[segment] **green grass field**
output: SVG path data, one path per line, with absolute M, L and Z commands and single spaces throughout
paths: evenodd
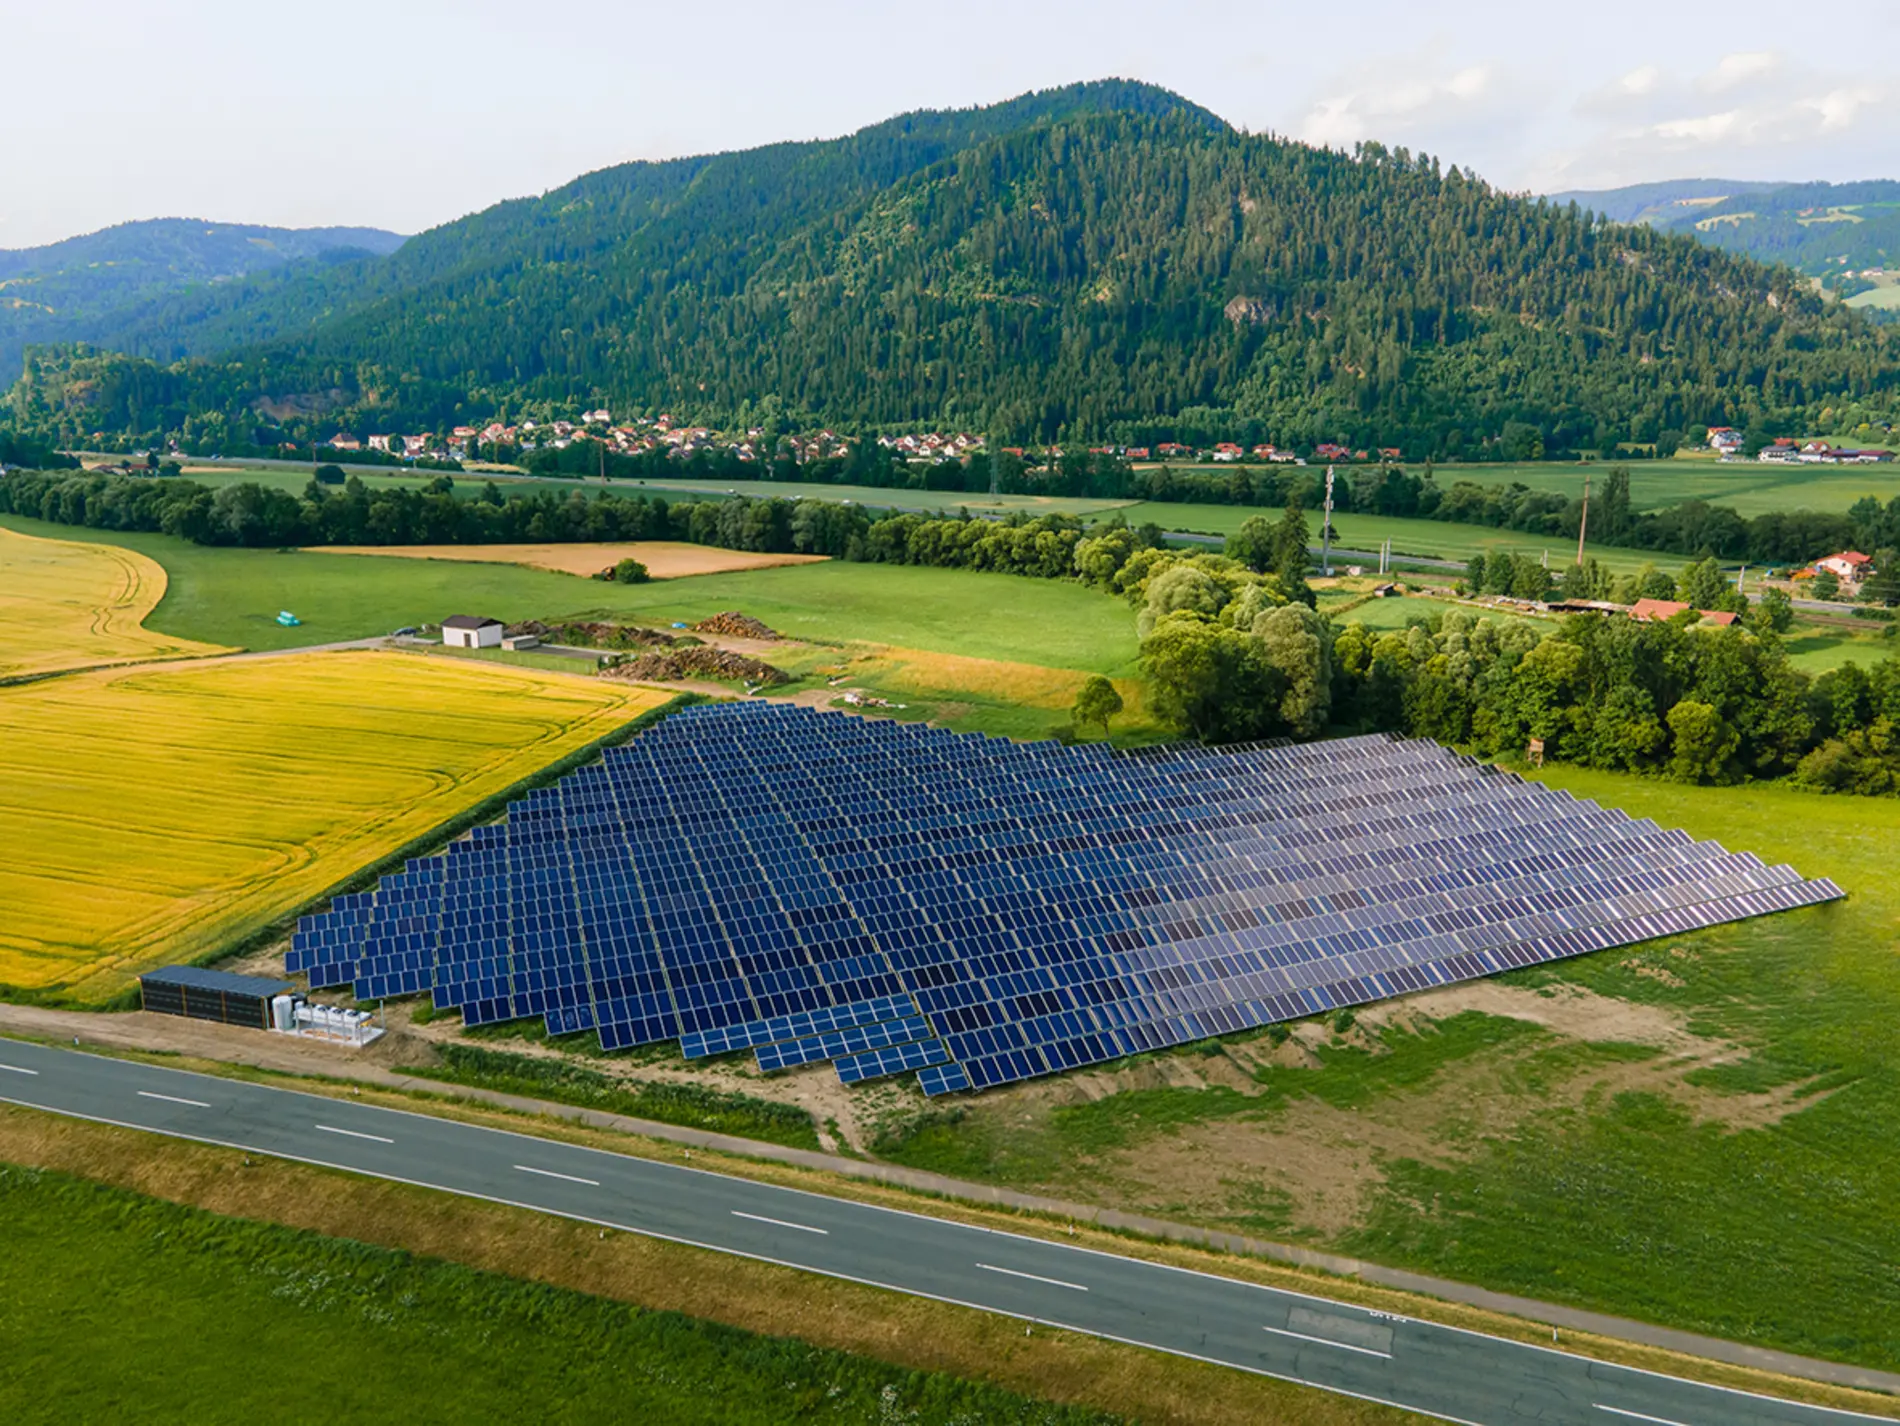
M 13 1421 L 325 1422 L 376 1417 L 404 1421 L 640 1421 L 657 1423 L 928 1422 L 1095 1423 L 1111 1419 L 1094 1412 L 1037 1403 L 991 1386 L 888 1366 L 873 1360 L 356 1243 L 202 1212 L 60 1175 L 0 1166 L 0 1217 L 7 1225 L 7 1251 L 0 1255 L 1 1410 Z
M 1243 1037 L 1142 1059 L 1084 1093 L 1029 1090 L 988 1095 L 894 1128 L 882 1151 L 905 1164 L 1307 1242 L 1490 1287 L 1830 1358 L 1900 1368 L 1900 1278 L 1900 1187 L 1886 1150 L 1900 1121 L 1900 958 L 1895 957 L 1900 895 L 1890 864 L 1900 837 L 1900 801 L 1819 797 L 1771 786 L 1714 790 L 1563 767 L 1536 774 L 1556 787 L 1839 881 L 1849 900 L 1512 974 L 1477 988 L 1525 1007 L 1511 1016 L 1456 1002 L 1431 1021 L 1391 1020 L 1374 1033 L 1320 1031 L 1305 1059 L 1269 1056 L 1270 1037 Z
M 614 489 L 639 489 L 672 497 L 676 494 L 724 498 L 728 493 L 759 498 L 812 499 L 855 502 L 870 507 L 954 512 L 963 507 L 975 514 L 1031 514 L 1096 515 L 1134 503 L 1124 500 L 1025 495 L 1001 495 L 993 497 L 986 494 L 774 481 L 736 482 L 649 481 L 640 482 L 614 481 Z
M 749 497 L 854 501 L 869 508 L 953 512 L 962 507 L 974 514 L 1056 513 L 1100 520 L 1118 512 L 1131 523 L 1153 522 L 1166 530 L 1225 535 L 1262 509 L 1241 506 L 1052 497 L 983 495 L 809 483 L 615 480 L 607 487 L 622 495 L 659 495 L 669 500 L 724 499 L 730 493 Z M 1671 461 L 1630 461 L 1632 502 L 1639 509 L 1654 509 L 1692 499 L 1732 507 L 1748 518 L 1769 511 L 1804 509 L 1842 514 L 1864 496 L 1885 502 L 1900 494 L 1900 464 L 1876 467 L 1772 467 L 1753 462 L 1723 463 L 1700 457 L 1680 457 Z M 1436 558 L 1467 559 L 1476 551 L 1497 548 L 1562 558 L 1575 551 L 1567 541 L 1484 527 L 1346 513 L 1335 516 L 1335 529 L 1351 548 L 1371 548 L 1391 537 L 1395 551 Z M 1434 474 L 1442 486 L 1461 479 L 1487 484 L 1517 484 L 1578 496 L 1586 470 L 1598 490 L 1613 461 L 1586 466 L 1549 463 L 1440 466 Z M 310 478 L 303 466 L 232 467 L 190 477 L 214 487 L 248 480 L 299 493 Z M 597 481 L 472 472 L 454 476 L 458 494 L 474 499 L 489 478 L 512 488 L 600 491 Z M 1591 544 L 1588 551 L 1615 569 L 1635 568 L 1651 557 L 1643 552 Z M 416 485 L 434 477 L 429 473 L 357 471 L 370 487 Z M 1664 555 L 1658 563 L 1682 562 Z
M 1855 308 L 1871 308 L 1885 310 L 1900 310 L 1900 277 L 1886 276 L 1872 289 L 1845 299 L 1845 305 Z
M 1864 631 L 1843 631 L 1837 627 L 1797 623 L 1782 640 L 1791 664 L 1809 674 L 1820 674 L 1852 662 L 1866 669 L 1900 651 L 1900 644 L 1882 633 L 1894 626 L 1869 623 Z
M 1631 499 L 1636 509 L 1655 509 L 1693 499 L 1734 508 L 1745 516 L 1796 509 L 1843 513 L 1865 495 L 1885 502 L 1900 494 L 1900 463 L 1872 467 L 1770 466 L 1753 461 L 1723 462 L 1698 452 L 1667 460 L 1601 460 L 1586 464 L 1548 462 L 1435 466 L 1434 476 L 1442 488 L 1462 480 L 1488 485 L 1520 484 L 1579 497 L 1586 473 L 1597 492 L 1612 466 L 1626 465 L 1631 473 Z M 619 494 L 658 494 L 670 499 L 721 499 L 732 493 L 760 498 L 850 500 L 869 507 L 952 511 L 964 507 L 977 514 L 1056 513 L 1094 517 L 1122 508 L 1133 522 L 1151 518 L 1165 528 L 1211 530 L 1204 512 L 1234 507 L 1081 498 L 971 494 L 814 483 L 758 481 L 616 480 L 607 485 Z M 256 466 L 230 464 L 214 470 L 195 469 L 189 478 L 214 487 L 250 480 L 299 494 L 308 482 L 311 466 L 282 463 Z M 458 493 L 473 498 L 489 479 L 505 486 L 599 490 L 602 483 L 591 479 L 532 477 L 520 473 L 471 471 L 453 474 Z M 360 468 L 351 471 L 370 486 L 414 486 L 435 478 L 435 472 Z M 1842 435 L 1828 438 L 1839 444 L 1892 445 L 1890 440 Z M 1181 468 L 1203 474 L 1223 468 L 1197 465 Z M 1900 285 L 1880 290 L 1900 294 Z
M 1631 473 L 1631 501 L 1637 510 L 1655 509 L 1693 499 L 1733 508 L 1748 518 L 1770 511 L 1809 510 L 1844 514 L 1860 497 L 1872 495 L 1883 503 L 1900 494 L 1900 465 L 1862 467 L 1765 465 L 1754 461 L 1724 463 L 1704 456 L 1681 456 L 1669 461 L 1599 461 L 1588 466 L 1552 464 L 1441 466 L 1434 473 L 1441 488 L 1463 479 L 1483 484 L 1521 483 L 1535 490 L 1552 490 L 1574 497 L 1581 495 L 1583 475 L 1589 473 L 1593 492 L 1601 492 L 1606 475 L 1614 465 L 1627 465 Z
M 1136 653 L 1133 621 L 1124 603 L 1076 584 L 976 572 L 833 562 L 625 586 L 510 566 L 204 547 L 163 535 L 84 531 L 86 539 L 134 548 L 158 560 L 170 576 L 166 595 L 148 622 L 162 632 L 250 649 L 287 648 L 367 637 L 471 611 L 509 621 L 589 612 L 647 622 L 689 621 L 737 608 L 801 639 L 872 641 L 937 652 L 1118 674 L 1132 669 Z M 66 527 L 8 516 L 0 523 L 25 532 L 65 539 L 76 532 Z M 304 621 L 298 628 L 277 625 L 278 610 L 291 610 Z
M 1554 620 L 1547 618 L 1528 619 L 1511 613 L 1443 600 L 1408 595 L 1403 597 L 1370 600 L 1332 617 L 1338 625 L 1359 624 L 1378 630 L 1404 630 L 1415 620 L 1427 620 L 1441 616 L 1454 608 L 1478 618 L 1532 623 L 1541 633 L 1556 629 Z M 1329 613 L 1323 603 L 1319 612 Z
M 953 512 L 962 507 L 978 514 L 1042 514 L 1095 515 L 1133 502 L 1121 500 L 950 492 L 802 482 L 748 481 L 637 480 L 618 478 L 605 482 L 586 478 L 529 476 L 521 473 L 473 470 L 450 474 L 459 496 L 475 498 L 489 480 L 508 488 L 610 490 L 619 495 L 656 495 L 670 500 L 724 499 L 733 494 L 754 498 L 813 499 L 854 502 L 868 507 Z M 213 469 L 194 467 L 188 478 L 211 487 L 250 482 L 301 494 L 314 468 L 304 464 L 226 465 Z M 437 478 L 440 472 L 344 467 L 370 487 L 417 487 Z
M 1542 557 L 1547 551 L 1552 569 L 1558 569 L 1575 559 L 1575 542 L 1555 537 L 1539 537 L 1515 531 L 1421 519 L 1405 519 L 1348 513 L 1334 515 L 1334 546 L 1362 551 L 1376 551 L 1381 543 L 1390 538 L 1395 556 L 1413 555 L 1464 562 L 1476 553 L 1500 550 Z M 1236 532 L 1246 520 L 1260 515 L 1276 519 L 1277 512 L 1242 506 L 1143 501 L 1120 511 L 1132 525 L 1152 521 L 1167 529 L 1226 536 Z M 1684 562 L 1678 557 L 1592 544 L 1585 551 L 1616 571 L 1633 570 L 1650 561 L 1667 570 Z M 1308 511 L 1308 521 L 1316 544 L 1319 537 L 1318 517 Z

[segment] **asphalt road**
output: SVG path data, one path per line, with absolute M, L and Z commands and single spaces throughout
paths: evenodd
M 0 1040 L 0 1101 L 444 1190 L 1079 1331 L 1482 1426 L 1535 1421 L 1550 1426 L 1747 1426 L 1879 1419 L 1726 1390 L 1304 1295 L 928 1217 L 427 1116 L 14 1041 Z

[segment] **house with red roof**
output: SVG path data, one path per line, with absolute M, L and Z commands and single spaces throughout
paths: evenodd
M 1857 584 L 1873 572 L 1871 557 L 1858 551 L 1848 550 L 1816 560 L 1814 566 L 1816 571 L 1826 570 L 1832 573 L 1844 584 Z

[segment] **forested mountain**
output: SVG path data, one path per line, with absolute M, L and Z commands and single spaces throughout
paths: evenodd
M 1698 178 L 1649 182 L 1611 189 L 1575 190 L 1547 195 L 1551 203 L 1566 206 L 1573 202 L 1618 223 L 1643 223 L 1670 228 L 1703 205 L 1738 195 L 1786 186 L 1775 182 Z
M 1795 276 L 1644 226 L 1605 225 L 1580 210 L 1504 196 L 1456 167 L 1371 144 L 1350 155 L 1242 133 L 1164 90 L 1114 81 L 1037 94 L 987 109 L 907 115 L 841 140 L 609 169 L 419 236 L 391 257 L 266 276 L 165 304 L 120 341 L 171 366 L 89 354 L 44 353 L 10 399 L 21 424 L 78 439 L 83 432 L 175 433 L 231 449 L 317 428 L 412 429 L 583 404 L 766 424 L 958 427 L 1018 439 L 1181 436 L 1398 446 L 1410 457 L 1593 448 L 1704 423 L 1800 425 L 1830 402 L 1890 408 L 1900 376 L 1900 340 L 1813 296 Z
M 37 248 L 0 250 L 0 370 L 9 382 L 18 374 L 24 345 L 37 342 L 114 339 L 152 303 L 191 287 L 228 283 L 253 273 L 300 264 L 391 253 L 404 242 L 402 236 L 372 228 L 283 229 L 264 226 L 210 223 L 192 219 L 162 219 L 127 223 Z
M 1554 201 L 1572 201 L 1620 221 L 1643 222 L 1665 230 L 1692 233 L 1706 243 L 1765 261 L 1786 263 L 1811 276 L 1827 276 L 1869 268 L 1900 266 L 1900 182 L 1877 181 L 1837 184 L 1822 182 L 1767 184 L 1702 179 L 1640 185 L 1623 189 L 1559 194 Z

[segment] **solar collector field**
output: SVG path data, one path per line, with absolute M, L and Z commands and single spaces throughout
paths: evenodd
M 300 923 L 288 964 L 318 985 L 352 984 L 362 999 L 428 990 L 472 1025 L 542 1015 L 551 1034 L 593 1030 L 609 1050 L 677 1038 L 688 1057 L 751 1049 L 768 1071 L 830 1060 L 845 1083 L 916 1070 L 927 1094 L 985 1087 L 1842 895 L 1838 888 L 1516 778 L 1427 742 L 1375 736 L 1312 744 L 1213 749 L 1184 745 L 1130 753 L 1006 741 L 760 703 L 692 708 L 510 808 L 507 818 Z

